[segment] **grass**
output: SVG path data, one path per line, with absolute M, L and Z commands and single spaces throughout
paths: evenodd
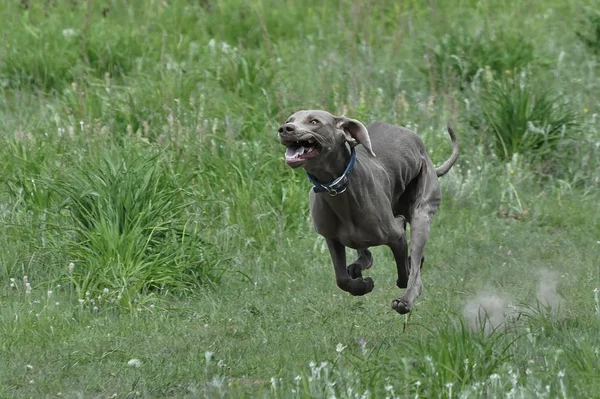
M 516 153 L 533 158 L 547 159 L 552 157 L 556 157 L 568 142 L 569 138 L 577 135 L 578 113 L 569 108 L 569 105 L 561 104 L 561 96 L 555 94 L 549 89 L 541 89 L 535 90 L 530 83 L 523 82 L 525 77 L 510 77 L 497 81 L 493 81 L 482 97 L 482 106 L 485 120 L 494 138 L 496 157 L 503 159 L 511 159 Z
M 488 27 L 478 27 L 478 32 L 471 32 L 462 25 L 451 28 L 449 32 L 440 37 L 433 40 L 433 44 L 425 47 L 426 66 L 424 70 L 429 78 L 432 90 L 441 85 L 446 85 L 450 82 L 456 81 L 458 86 L 467 85 L 483 73 L 498 77 L 503 75 L 507 71 L 521 70 L 534 62 L 535 56 L 535 47 L 530 39 L 520 32 L 504 31 L 500 28 Z
M 598 9 L 590 8 L 588 10 L 587 8 L 582 30 L 577 32 L 576 33 L 581 42 L 586 45 L 588 49 L 592 52 L 596 54 L 600 54 L 600 12 Z
M 600 387 L 596 374 L 600 350 L 599 194 L 600 80 L 594 46 L 593 2 L 544 1 L 506 6 L 505 2 L 374 2 L 206 1 L 94 2 L 90 1 L 0 2 L 0 216 L 0 397 L 170 397 L 379 398 L 432 397 L 595 397 Z M 374 292 L 354 299 L 337 289 L 325 243 L 310 227 L 306 177 L 286 167 L 275 134 L 278 124 L 298 108 L 322 108 L 368 122 L 377 119 L 410 127 L 422 137 L 435 164 L 447 158 L 451 150 L 444 127 L 449 122 L 460 137 L 462 159 L 442 181 L 444 201 L 433 221 L 424 270 L 424 293 L 410 317 L 396 315 L 389 303 L 401 293 L 395 286 L 393 258 L 386 248 L 374 248 Z M 526 76 L 526 85 L 492 93 L 495 82 L 517 82 L 516 76 Z M 530 125 L 543 130 L 545 140 L 522 145 Z
M 63 201 L 59 203 L 57 213 L 64 212 L 69 214 L 63 229 L 70 237 L 61 249 L 75 264 L 83 264 L 84 268 L 77 267 L 69 274 L 81 294 L 88 292 L 95 294 L 107 290 L 116 290 L 125 302 L 130 299 L 131 294 L 145 291 L 193 289 L 206 282 L 216 282 L 217 274 L 214 270 L 219 258 L 209 255 L 214 245 L 205 239 L 201 230 L 202 221 L 187 215 L 186 209 L 191 207 L 193 203 L 183 188 L 174 186 L 171 172 L 159 155 L 141 156 L 130 150 L 122 154 L 115 148 L 112 158 L 102 157 L 98 159 L 92 154 L 71 173 L 66 181 L 49 183 Z

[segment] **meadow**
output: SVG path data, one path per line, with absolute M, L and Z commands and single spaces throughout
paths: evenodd
M 0 398 L 481 398 L 600 398 L 600 64 L 600 9 L 596 0 L 483 1 L 221 0 L 0 0 L 0 345 Z M 431 226 L 423 272 L 424 292 L 410 316 L 400 316 L 390 306 L 398 294 L 392 253 L 386 248 L 373 249 L 375 290 L 365 297 L 352 297 L 337 288 L 325 242 L 313 231 L 308 211 L 309 183 L 303 172 L 286 167 L 276 129 L 294 110 L 318 108 L 367 122 L 378 120 L 406 126 L 421 135 L 435 164 L 441 164 L 452 152 L 445 125 L 455 129 L 462 149 L 458 164 L 442 180 L 443 203 Z

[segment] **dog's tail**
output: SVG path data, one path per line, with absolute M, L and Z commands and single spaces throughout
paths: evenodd
M 440 166 L 436 168 L 436 173 L 438 177 L 445 175 L 451 168 L 457 160 L 459 156 L 459 148 L 457 139 L 455 134 L 452 128 L 448 124 L 447 129 L 449 134 L 452 141 L 453 146 L 453 150 L 451 155 L 449 159 Z

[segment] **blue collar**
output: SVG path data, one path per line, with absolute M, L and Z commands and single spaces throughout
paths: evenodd
M 349 162 L 345 170 L 341 176 L 337 178 L 332 182 L 328 184 L 323 184 L 318 182 L 314 176 L 307 172 L 306 173 L 309 180 L 313 185 L 313 190 L 315 193 L 328 192 L 331 196 L 335 196 L 342 193 L 346 191 L 348 181 L 348 177 L 354 166 L 356 159 L 356 154 L 355 149 L 356 148 L 352 147 Z

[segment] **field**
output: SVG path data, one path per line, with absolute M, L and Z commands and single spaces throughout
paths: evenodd
M 600 42 L 600 8 L 595 0 L 484 1 L 148 0 L 0 1 L 0 379 L 0 398 L 256 398 L 584 398 L 600 397 Z M 385 247 L 373 249 L 375 290 L 365 297 L 353 297 L 337 288 L 325 241 L 313 231 L 307 207 L 310 184 L 302 171 L 286 167 L 276 131 L 294 110 L 322 108 L 368 123 L 376 119 L 409 127 L 421 135 L 435 164 L 441 164 L 452 151 L 445 124 L 456 130 L 462 151 L 458 164 L 441 180 L 444 200 L 432 223 L 423 270 L 424 293 L 409 317 L 393 312 L 390 301 L 399 296 L 392 253 Z

